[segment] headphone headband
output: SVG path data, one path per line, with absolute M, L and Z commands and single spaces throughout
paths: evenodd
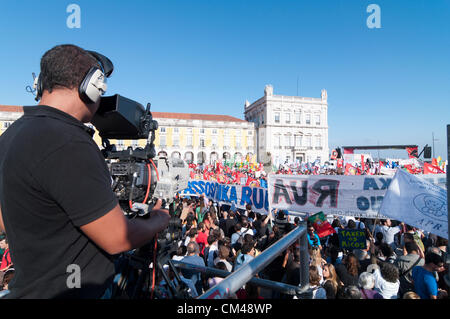
M 93 51 L 86 50 L 86 52 L 87 52 L 97 60 L 101 67 L 103 72 L 107 78 L 108 77 L 113 73 L 114 68 L 113 64 L 110 59 L 103 55 L 97 52 Z

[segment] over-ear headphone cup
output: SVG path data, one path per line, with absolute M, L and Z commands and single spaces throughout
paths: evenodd
M 94 76 L 97 72 L 101 72 L 98 68 L 94 67 L 92 67 L 87 73 L 83 80 L 80 84 L 79 89 L 79 94 L 81 99 L 87 104 L 96 103 L 101 94 L 97 88 L 93 89 L 89 86 L 92 86 L 91 81 L 92 81 Z

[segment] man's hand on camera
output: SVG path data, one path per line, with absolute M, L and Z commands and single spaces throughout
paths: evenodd
M 152 210 L 148 212 L 150 215 L 150 222 L 153 222 L 158 223 L 160 229 L 158 232 L 163 230 L 168 227 L 169 223 L 170 217 L 169 211 L 166 209 L 162 209 L 162 200 L 158 199 L 154 206 Z

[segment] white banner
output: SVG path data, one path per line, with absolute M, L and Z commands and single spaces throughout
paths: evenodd
M 280 175 L 270 174 L 268 182 L 268 192 L 269 204 L 271 208 L 284 209 L 290 211 L 312 214 L 322 211 L 328 215 L 358 216 L 365 218 L 388 218 L 378 212 L 385 194 L 392 180 L 393 177 L 373 175 L 354 175 L 350 176 L 340 175 Z M 445 174 L 437 174 L 435 175 L 420 175 L 420 177 L 440 186 L 445 187 L 446 178 Z
M 440 187 L 432 184 L 402 170 L 398 170 L 395 175 L 384 197 L 384 200 L 380 209 L 380 213 L 396 220 L 402 221 L 418 228 L 448 239 L 448 224 L 447 191 Z

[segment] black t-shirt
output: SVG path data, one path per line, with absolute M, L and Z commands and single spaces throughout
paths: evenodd
M 232 218 L 234 219 L 227 219 L 225 223 L 225 227 L 224 232 L 226 237 L 230 237 L 231 239 L 231 235 L 235 232 L 234 228 L 237 223 L 236 219 Z
M 81 231 L 80 227 L 102 217 L 117 205 L 117 200 L 111 189 L 111 178 L 101 152 L 87 131 L 85 125 L 68 114 L 48 106 L 24 107 L 24 115 L 12 124 L 0 138 L 0 202 L 3 218 L 15 271 L 15 275 L 11 283 L 8 298 L 97 298 L 101 297 L 114 275 L 114 267 L 111 256 L 98 247 Z M 77 273 L 82 287 L 77 289 Z

